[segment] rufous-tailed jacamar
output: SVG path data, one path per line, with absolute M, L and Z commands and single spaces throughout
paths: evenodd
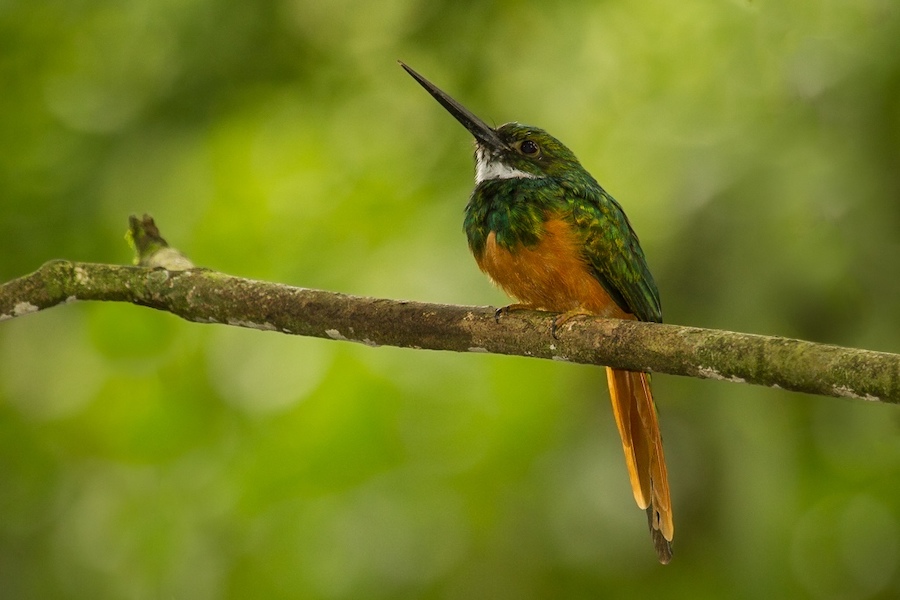
M 505 309 L 530 308 L 563 313 L 555 322 L 554 330 L 571 317 L 580 314 L 661 322 L 660 297 L 637 237 L 620 205 L 600 186 L 565 145 L 542 129 L 513 122 L 493 128 L 401 61 L 402 67 L 475 137 L 476 185 L 465 210 L 464 227 L 470 248 L 480 269 L 518 303 Z M 668 563 L 672 556 L 673 520 L 667 472 L 657 414 L 647 373 L 606 368 L 613 410 L 622 441 L 634 497 L 638 505 L 647 512 L 652 537 L 660 562 Z

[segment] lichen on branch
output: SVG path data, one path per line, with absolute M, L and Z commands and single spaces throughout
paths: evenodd
M 896 403 L 900 402 L 900 355 L 827 345 L 800 340 L 673 325 L 588 317 L 570 321 L 553 337 L 550 333 L 554 314 L 535 311 L 517 311 L 495 320 L 493 308 L 435 304 L 362 297 L 241 278 L 206 269 L 195 269 L 188 259 L 167 245 L 149 217 L 131 219 L 132 235 L 141 267 L 55 260 L 32 273 L 0 285 L 0 322 L 73 301 L 122 301 L 165 311 L 197 323 L 215 323 L 378 346 L 515 355 L 775 387 L 814 394 Z

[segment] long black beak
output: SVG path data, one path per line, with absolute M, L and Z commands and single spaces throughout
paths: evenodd
M 454 99 L 426 79 L 414 70 L 401 61 L 398 61 L 401 66 L 471 133 L 479 143 L 491 149 L 498 150 L 509 150 L 509 146 L 500 138 L 496 131 Z

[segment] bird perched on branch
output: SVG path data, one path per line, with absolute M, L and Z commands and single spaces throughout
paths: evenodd
M 512 122 L 493 128 L 401 61 L 402 67 L 475 137 L 476 184 L 465 211 L 464 227 L 470 248 L 480 269 L 518 303 L 499 310 L 497 315 L 521 308 L 538 309 L 563 313 L 554 322 L 553 335 L 564 322 L 580 314 L 658 322 L 662 320 L 658 292 L 637 237 L 620 205 L 599 185 L 564 144 L 540 128 Z M 669 486 L 660 430 L 648 373 L 607 368 L 608 386 L 635 500 L 647 513 L 652 538 L 660 562 L 668 563 L 672 558 L 671 542 L 674 530 Z

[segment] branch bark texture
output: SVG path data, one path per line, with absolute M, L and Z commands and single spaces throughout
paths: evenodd
M 0 322 L 68 302 L 93 300 L 128 302 L 165 311 L 197 323 L 216 323 L 379 346 L 514 355 L 762 385 L 815 394 L 900 403 L 900 355 L 827 345 L 800 340 L 671 325 L 598 318 L 572 319 L 554 337 L 549 333 L 554 314 L 519 310 L 495 320 L 493 308 L 434 304 L 354 296 L 241 278 L 205 269 L 175 270 L 51 260 L 35 272 L 0 286 Z

